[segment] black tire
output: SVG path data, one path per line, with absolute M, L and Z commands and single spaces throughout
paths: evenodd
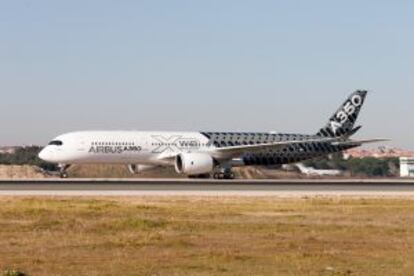
M 64 172 L 60 174 L 60 178 L 64 179 L 67 178 L 68 178 L 68 174 L 65 172 Z

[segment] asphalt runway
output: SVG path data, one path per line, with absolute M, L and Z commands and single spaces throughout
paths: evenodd
M 367 197 L 371 196 L 378 197 L 414 197 L 414 180 L 387 179 L 381 180 L 320 180 L 316 179 L 312 180 L 237 180 L 227 181 L 180 179 L 110 179 L 70 179 L 66 180 L 56 179 L 48 179 L 46 180 L 0 180 L 0 195 L 7 196 L 265 196 L 288 197 L 321 196 L 346 196 Z

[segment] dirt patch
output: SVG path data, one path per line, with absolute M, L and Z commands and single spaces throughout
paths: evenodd
M 14 165 L 0 165 L 0 179 L 39 179 L 46 178 L 46 176 L 42 173 L 40 169 L 36 167 L 26 165 L 22 166 Z

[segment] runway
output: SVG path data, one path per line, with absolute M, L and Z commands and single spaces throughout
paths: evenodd
M 0 196 L 262 196 L 290 197 L 323 196 L 345 196 L 368 197 L 414 197 L 414 180 L 387 179 L 379 180 L 353 179 L 349 180 L 322 180 L 318 179 L 308 180 L 237 180 L 227 181 L 180 179 L 98 179 L 71 179 L 67 180 L 55 179 L 45 180 L 0 180 Z

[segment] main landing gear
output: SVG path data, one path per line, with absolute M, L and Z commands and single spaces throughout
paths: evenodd
M 235 179 L 235 175 L 232 171 L 231 167 L 216 167 L 213 172 L 211 176 L 211 174 L 189 175 L 188 178 L 195 179 L 209 179 L 212 175 L 214 179 L 221 179 L 219 180 L 225 179 L 229 180 L 231 179 Z
M 57 167 L 59 167 L 59 172 L 60 178 L 68 178 L 69 176 L 67 172 L 67 169 L 71 166 L 69 165 L 61 164 Z
M 235 174 L 232 172 L 231 168 L 218 167 L 213 173 L 213 178 L 216 179 L 233 179 L 235 178 Z

